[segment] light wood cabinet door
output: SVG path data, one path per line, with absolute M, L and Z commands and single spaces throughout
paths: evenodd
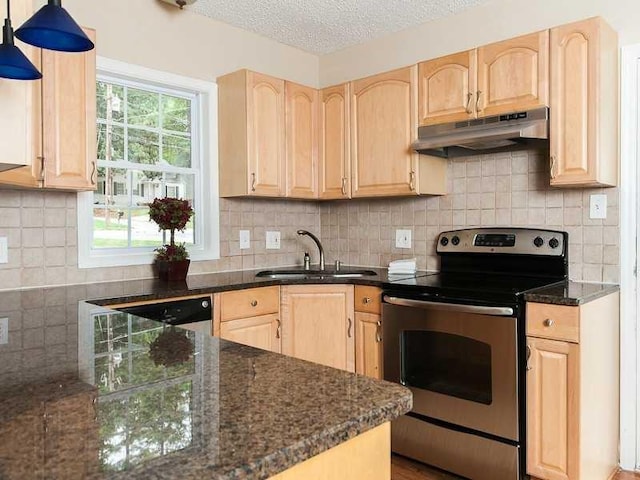
M 476 49 L 455 54 L 419 63 L 418 78 L 419 122 L 420 126 L 467 120 L 475 117 L 475 107 L 474 98 L 476 91 Z
M 278 314 L 274 314 L 266 315 L 223 322 L 220 325 L 220 337 L 227 340 L 246 345 L 278 353 L 281 353 L 281 326 Z
M 282 353 L 301 359 L 352 372 L 355 372 L 355 328 L 353 315 L 354 305 L 353 301 L 354 293 L 353 286 L 345 285 L 295 285 L 281 287 Z
M 96 186 L 96 59 L 95 49 L 81 54 L 66 54 L 42 49 L 43 92 L 42 97 L 43 129 L 44 187 L 74 190 L 95 190 Z M 95 41 L 95 30 L 84 29 L 85 33 Z
M 478 76 L 475 103 L 476 115 L 480 117 L 495 115 L 534 108 L 548 105 L 549 83 L 549 60 L 548 56 L 549 42 L 549 31 L 539 32 L 477 48 Z
M 544 480 L 578 480 L 579 418 L 579 346 L 572 343 L 528 337 L 527 342 L 530 357 L 528 361 L 527 384 L 527 473 Z
M 551 90 L 550 153 L 551 186 L 612 186 L 618 183 L 618 47 L 617 35 L 600 17 L 551 29 Z
M 254 72 L 247 72 L 248 103 L 248 109 L 249 191 L 250 195 L 280 196 L 284 194 L 285 153 L 284 88 L 285 81 Z
M 255 196 L 283 197 L 285 193 L 285 81 L 244 69 L 218 78 L 219 180 L 220 197 Z
M 286 126 L 286 163 L 287 177 L 286 196 L 294 198 L 317 198 L 318 194 L 317 179 L 318 161 L 318 130 L 317 126 L 318 114 L 318 90 L 290 82 L 286 82 L 285 87 L 286 108 L 285 112 Z
M 355 312 L 356 328 L 356 373 L 357 373 L 381 380 L 383 375 L 382 362 L 382 332 L 381 315 L 359 312 Z
M 319 130 L 319 197 L 323 199 L 334 199 L 349 198 L 351 194 L 349 120 L 349 84 L 343 84 L 337 86 L 326 88 L 320 91 Z
M 41 81 L 22 81 L 0 78 L 0 103 L 1 107 L 0 116 L 0 163 L 8 165 L 28 165 L 17 169 L 9 170 L 0 173 L 0 182 L 4 183 L 28 186 L 38 186 L 31 174 L 31 165 L 36 162 L 39 133 L 38 124 L 40 120 L 40 108 L 39 101 L 40 97 Z M 33 12 L 33 5 L 31 1 L 23 0 L 11 1 L 11 14 L 14 27 L 21 25 Z M 27 44 L 18 42 L 21 50 L 38 68 L 40 64 L 40 50 Z M 0 15 L 6 19 L 6 1 L 0 7 Z
M 417 136 L 417 65 L 361 79 L 351 83 L 351 108 L 352 197 L 416 195 L 416 174 L 417 154 L 410 150 L 410 146 Z

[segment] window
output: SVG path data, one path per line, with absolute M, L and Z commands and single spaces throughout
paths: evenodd
M 215 134 L 212 127 L 215 123 L 215 85 L 107 60 L 100 59 L 98 63 L 97 98 L 97 187 L 95 192 L 79 194 L 78 204 L 79 267 L 128 265 L 151 263 L 154 249 L 168 241 L 167 234 L 158 230 L 157 225 L 149 220 L 149 204 L 155 197 L 173 197 L 189 199 L 196 213 L 183 232 L 176 232 L 176 240 L 186 244 L 193 260 L 219 258 L 218 221 L 217 164 Z

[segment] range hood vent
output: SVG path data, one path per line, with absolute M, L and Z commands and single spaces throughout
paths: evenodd
M 418 131 L 418 140 L 412 144 L 412 149 L 419 153 L 447 158 L 529 148 L 548 148 L 548 126 L 549 110 L 546 106 L 538 109 L 446 124 L 420 127 Z

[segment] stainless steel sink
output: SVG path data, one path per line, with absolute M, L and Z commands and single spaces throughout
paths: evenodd
M 257 273 L 255 277 L 264 277 L 276 279 L 312 279 L 335 278 L 356 278 L 372 276 L 377 276 L 376 272 L 372 270 L 360 269 L 321 270 L 305 270 L 301 268 L 292 269 L 264 270 Z

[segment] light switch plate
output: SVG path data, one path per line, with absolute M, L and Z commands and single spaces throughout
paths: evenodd
M 281 239 L 279 231 L 266 231 L 266 249 L 280 249 Z
M 240 230 L 239 233 L 239 248 L 242 249 L 250 249 L 250 231 L 248 230 Z
M 408 229 L 396 229 L 396 248 L 411 249 L 412 231 Z
M 589 215 L 590 219 L 606 219 L 607 215 L 607 196 L 603 194 L 594 194 L 590 196 L 590 213 Z
M 7 344 L 8 342 L 8 319 L 9 318 L 5 317 L 4 318 L 0 318 L 0 345 Z
M 0 264 L 4 264 L 8 263 L 8 241 L 6 236 L 2 236 L 4 237 L 0 237 Z

